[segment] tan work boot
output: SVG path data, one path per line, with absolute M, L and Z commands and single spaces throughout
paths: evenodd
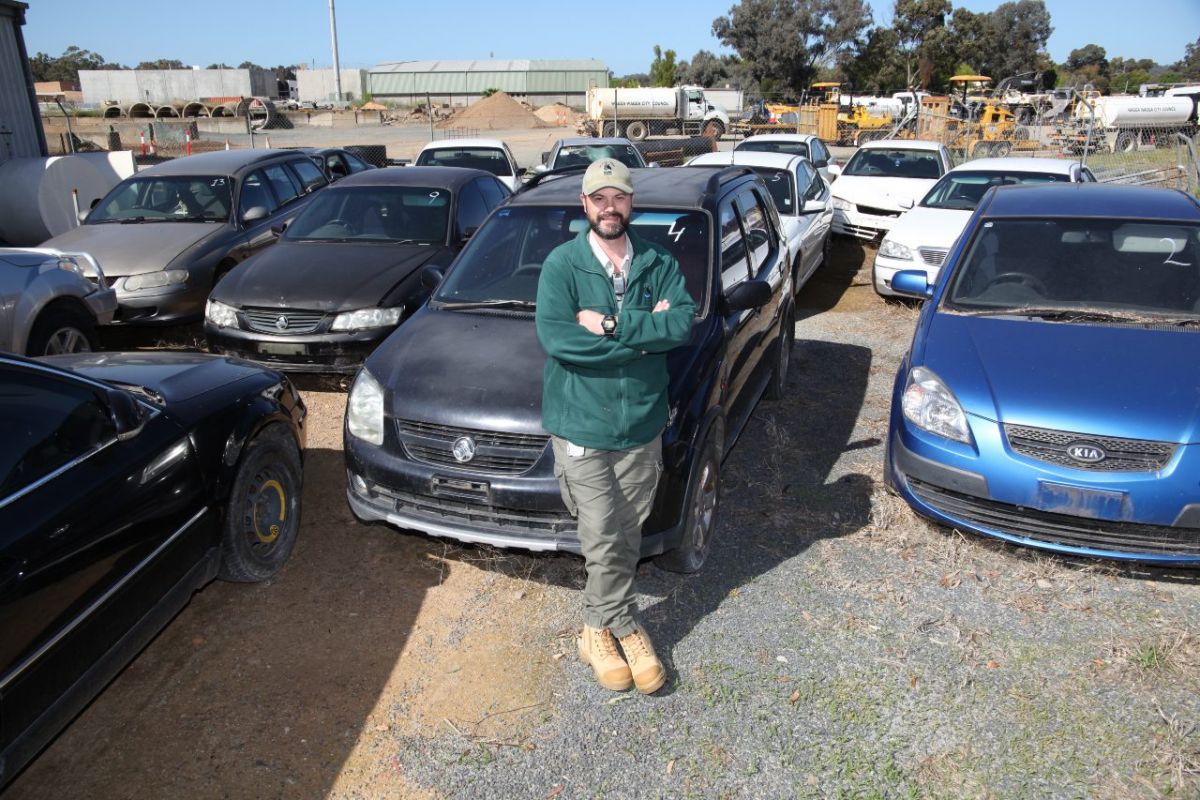
M 609 629 L 605 628 L 596 629 L 585 625 L 578 642 L 580 660 L 591 666 L 598 682 L 602 687 L 615 691 L 624 691 L 630 689 L 634 682 L 629 665 L 622 658 L 616 647 L 616 641 Z
M 632 674 L 632 678 L 638 690 L 644 694 L 650 694 L 661 688 L 666 682 L 665 669 L 655 653 L 651 640 L 644 628 L 639 624 L 634 632 L 620 639 L 621 646 Z

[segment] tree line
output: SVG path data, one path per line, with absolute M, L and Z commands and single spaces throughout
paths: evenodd
M 1043 87 L 1090 85 L 1101 92 L 1136 92 L 1140 83 L 1200 81 L 1200 37 L 1186 47 L 1182 60 L 1165 66 L 1151 60 L 1109 56 L 1103 47 L 1091 43 L 1071 51 L 1064 63 L 1054 63 L 1045 47 L 1053 29 L 1044 0 L 1017 0 L 1000 4 L 993 12 L 976 12 L 952 6 L 949 0 L 896 0 L 890 26 L 875 25 L 870 7 L 861 0 L 742 0 L 712 24 L 712 34 L 737 54 L 720 56 L 702 49 L 688 61 L 677 61 L 677 52 L 656 46 L 649 72 L 613 78 L 616 86 L 669 86 L 682 84 L 736 88 L 768 98 L 796 100 L 817 80 L 836 80 L 860 94 L 884 95 L 910 89 L 943 91 L 950 76 L 981 73 L 998 81 L 1012 76 L 1038 77 Z
M 101 54 L 72 45 L 59 56 L 55 57 L 40 51 L 29 59 L 33 79 L 38 82 L 46 81 L 79 84 L 79 70 L 108 70 L 131 69 L 126 65 L 107 61 Z M 295 80 L 296 65 L 280 65 L 272 67 L 263 67 L 251 61 L 243 61 L 235 67 L 222 63 L 209 64 L 205 69 L 264 69 L 274 72 L 277 80 Z M 189 65 L 173 58 L 139 62 L 133 69 L 152 70 L 191 69 Z

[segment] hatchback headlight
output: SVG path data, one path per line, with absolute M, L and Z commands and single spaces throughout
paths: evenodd
M 832 203 L 834 209 L 844 211 L 850 211 L 854 210 L 854 204 L 846 200 L 834 196 Z
M 879 254 L 883 256 L 900 260 L 912 260 L 912 252 L 910 248 L 892 239 L 885 237 L 882 241 L 879 248 Z
M 403 306 L 390 308 L 367 308 L 338 314 L 332 323 L 331 330 L 336 331 L 345 331 L 392 326 L 398 325 L 402 314 Z
M 362 440 L 375 445 L 382 445 L 384 437 L 384 391 L 382 385 L 364 368 L 359 371 L 348 396 L 346 419 L 349 433 Z
M 943 437 L 970 444 L 971 438 L 965 413 L 953 394 L 933 372 L 923 367 L 915 367 L 910 371 L 902 399 L 902 406 L 904 417 L 919 428 Z
M 160 288 L 172 285 L 185 283 L 188 276 L 188 271 L 183 269 L 173 269 L 146 273 L 127 277 L 124 282 L 124 288 L 128 291 L 136 291 L 155 288 Z
M 213 324 L 219 327 L 238 327 L 237 310 L 233 307 L 215 300 L 209 299 L 206 304 L 205 311 L 205 318 Z

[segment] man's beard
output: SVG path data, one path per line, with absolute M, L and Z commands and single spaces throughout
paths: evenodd
M 616 230 L 612 232 L 606 232 L 601 229 L 601 218 L 598 214 L 595 219 L 589 217 L 589 223 L 591 230 L 595 232 L 601 238 L 607 240 L 614 240 L 619 239 L 625 235 L 627 230 L 629 219 L 618 213 L 613 213 L 605 221 L 610 223 L 617 222 Z M 612 217 L 616 217 L 615 221 Z

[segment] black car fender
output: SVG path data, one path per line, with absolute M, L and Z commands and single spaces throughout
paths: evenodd
M 302 429 L 303 407 L 291 407 L 279 398 L 280 393 L 290 396 L 295 391 L 280 382 L 257 394 L 248 397 L 239 404 L 239 411 L 234 426 L 229 430 L 224 442 L 219 475 L 216 476 L 217 495 L 222 498 L 228 493 L 235 477 L 239 462 L 247 444 L 251 441 L 266 427 L 276 423 L 285 425 L 292 433 L 300 451 L 302 463 L 305 451 Z M 298 410 L 300 419 L 296 419 Z

